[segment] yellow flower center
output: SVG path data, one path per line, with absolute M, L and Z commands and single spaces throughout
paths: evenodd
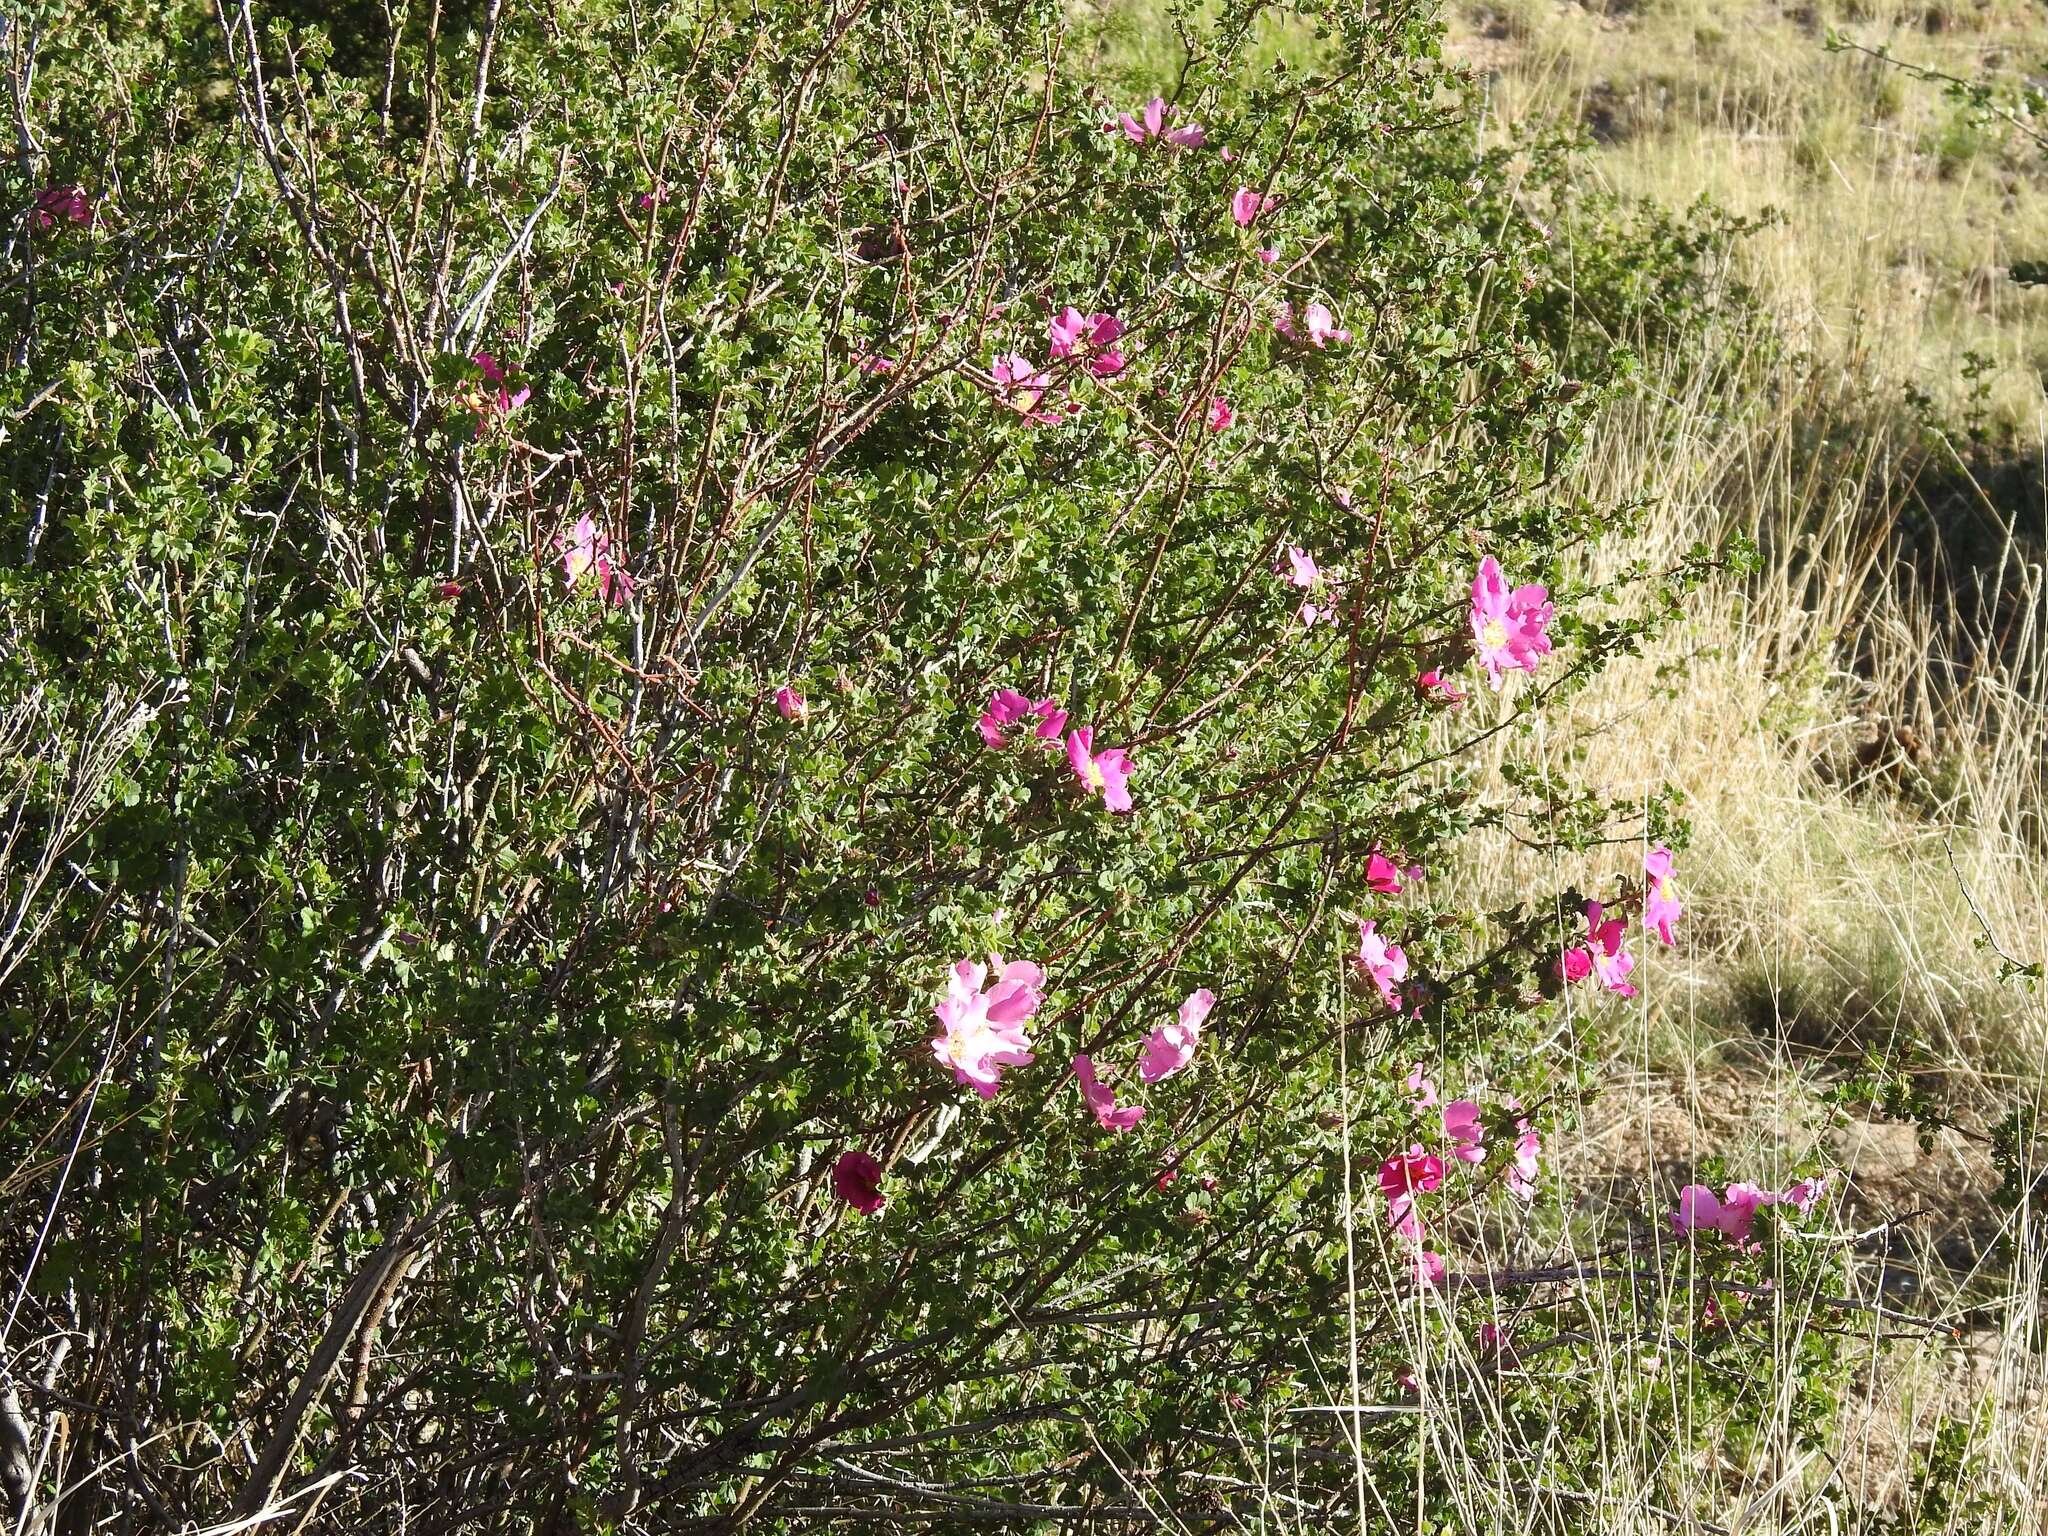
M 1498 650 L 1506 647 L 1509 637 L 1507 629 L 1502 621 L 1496 618 L 1487 621 L 1481 632 L 1481 639 L 1484 646 L 1491 650 Z
M 1107 787 L 1103 772 L 1099 764 L 1091 760 L 1088 765 L 1088 776 L 1091 787 L 1097 790 L 1101 790 Z

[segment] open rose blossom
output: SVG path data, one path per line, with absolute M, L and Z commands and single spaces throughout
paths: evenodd
M 1039 722 L 1031 734 L 1034 739 L 1057 746 L 1068 716 L 1051 697 L 1034 701 L 1024 694 L 1009 688 L 999 688 L 992 696 L 976 727 L 984 742 L 992 748 L 1001 748 L 1011 741 L 1011 729 L 1035 718 Z
M 1106 131 L 1120 131 L 1128 141 L 1142 145 L 1157 139 L 1177 148 L 1200 148 L 1206 143 L 1206 132 L 1199 123 L 1190 121 L 1180 126 L 1170 126 L 1177 114 L 1177 108 L 1155 96 L 1136 114 L 1120 113 L 1116 123 L 1106 125 Z
M 1483 560 L 1472 584 L 1471 626 L 1478 661 L 1495 689 L 1500 688 L 1504 672 L 1518 669 L 1534 674 L 1540 658 L 1553 648 L 1547 632 L 1554 611 L 1543 586 L 1531 584 L 1508 589 L 1499 562 L 1490 556 Z
M 1673 925 L 1683 912 L 1683 908 L 1671 891 L 1673 863 L 1673 856 L 1669 848 L 1660 845 L 1645 855 L 1645 869 L 1648 882 L 1644 901 L 1643 918 L 1645 926 L 1656 934 L 1667 947 L 1675 945 Z
M 1145 1039 L 1139 1065 L 1140 1079 L 1149 1086 L 1186 1068 L 1198 1044 L 1202 1025 L 1215 1004 L 1214 994 L 1206 987 L 1189 994 L 1182 1004 L 1175 1022 L 1156 1027 Z
M 998 354 L 992 361 L 989 371 L 1003 405 L 1034 424 L 1052 424 L 1062 420 L 1058 412 L 1040 408 L 1040 402 L 1052 383 L 1050 375 L 1038 369 L 1020 353 Z
M 1469 1165 L 1483 1162 L 1485 1133 L 1480 1105 L 1469 1099 L 1452 1100 L 1443 1106 L 1441 1115 L 1444 1134 L 1452 1149 L 1452 1157 Z
M 957 1080 L 985 1099 L 996 1096 L 1003 1069 L 1028 1065 L 1035 1059 L 1030 1049 L 1031 1042 L 1025 1026 L 1043 1002 L 1044 973 L 1030 962 L 1005 962 L 1000 955 L 991 954 L 989 969 L 969 960 L 958 961 L 950 973 L 946 997 L 934 1009 L 942 1030 L 930 1043 L 937 1062 L 953 1071 Z M 995 984 L 984 989 L 984 980 L 993 973 Z
M 1738 1247 L 1753 1249 L 1760 1246 L 1751 1240 L 1758 1211 L 1768 1207 L 1787 1204 L 1803 1216 L 1811 1212 L 1828 1186 L 1826 1174 L 1801 1179 L 1783 1191 L 1771 1191 L 1751 1182 L 1730 1183 L 1718 1197 L 1708 1185 L 1689 1185 L 1682 1188 L 1670 1217 L 1672 1228 L 1679 1234 L 1717 1232 Z
M 1054 358 L 1078 356 L 1085 360 L 1091 373 L 1100 378 L 1110 378 L 1123 371 L 1126 359 L 1116 345 L 1124 330 L 1122 323 L 1111 314 L 1099 312 L 1084 316 L 1078 309 L 1068 305 L 1055 316 L 1049 327 L 1049 353 Z
M 882 1173 L 879 1163 L 865 1151 L 851 1150 L 841 1155 L 832 1168 L 832 1184 L 836 1196 L 865 1215 L 875 1215 L 887 1202 L 880 1188 Z
M 1361 921 L 1359 925 L 1359 949 L 1351 962 L 1360 974 L 1370 979 L 1377 988 L 1390 1009 L 1400 1010 L 1401 998 L 1398 986 L 1408 975 L 1408 961 L 1400 946 L 1389 943 L 1376 932 L 1374 921 Z
M 1117 1132 L 1128 1130 L 1143 1117 L 1145 1110 L 1143 1105 L 1117 1106 L 1113 1091 L 1099 1081 L 1092 1059 L 1087 1053 L 1079 1053 L 1073 1059 L 1072 1065 L 1083 1100 L 1103 1128 Z
M 1134 807 L 1127 787 L 1132 767 L 1128 754 L 1121 748 L 1093 749 L 1093 727 L 1082 727 L 1068 734 L 1066 746 L 1069 762 L 1087 797 L 1100 793 L 1107 809 L 1115 813 L 1129 813 Z
M 1587 902 L 1585 909 L 1588 942 L 1566 950 L 1559 962 L 1559 974 L 1570 983 L 1592 975 L 1608 990 L 1624 997 L 1633 997 L 1637 990 L 1627 979 L 1634 967 L 1635 960 L 1625 947 L 1627 925 L 1621 917 L 1609 917 L 1600 902 Z

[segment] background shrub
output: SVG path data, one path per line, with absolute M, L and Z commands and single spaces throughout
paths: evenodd
M 591 2 L 353 11 L 34 9 L 9 29 L 25 147 L 10 168 L 0 666 L 22 725 L 9 736 L 7 1247 L 13 1273 L 9 1496 L 76 1529 L 246 1517 L 298 1493 L 335 1529 L 645 1528 L 843 1521 L 1217 1518 L 1240 1500 L 1247 1426 L 1296 1457 L 1306 1509 L 1349 1506 L 1352 1433 L 1376 1447 L 1374 1496 L 1406 1509 L 1424 1484 L 1410 1417 L 1284 1418 L 1354 1345 L 1391 1392 L 1416 1325 L 1468 1333 L 1496 1304 L 1476 1282 L 1424 1318 L 1401 1276 L 1360 1290 L 1357 1250 L 1392 1253 L 1372 1181 L 1383 1156 L 1442 1133 L 1401 1084 L 1412 1061 L 1483 1097 L 1508 1140 L 1511 1094 L 1542 1127 L 1584 1010 L 1557 1005 L 1556 953 L 1579 923 L 1571 853 L 1599 839 L 1666 837 L 1662 806 L 1624 820 L 1568 783 L 1533 722 L 1642 631 L 1572 564 L 1628 517 L 1560 490 L 1594 404 L 1626 366 L 1577 306 L 1680 296 L 1717 244 L 1701 223 L 1623 233 L 1567 303 L 1560 150 L 1481 154 L 1423 8 L 1227 5 L 1188 21 L 1170 96 L 1207 145 L 1132 144 L 1045 5 L 643 8 Z M 993 951 L 1046 968 L 1035 1061 L 983 1102 L 931 1060 L 931 1010 L 955 961 Z M 1558 905 L 1481 915 L 1365 889 L 1373 848 L 1425 866 L 1482 823 L 1559 851 Z M 985 748 L 974 722 L 998 686 L 1049 696 L 1136 762 L 1129 816 L 1082 797 L 1058 753 Z M 1469 581 L 1483 555 L 1559 597 L 1556 655 L 1496 697 L 1465 664 Z M 1064 359 L 1026 416 L 989 371 L 1008 352 L 1047 366 L 1047 320 L 1065 304 L 1120 317 L 1129 366 L 1107 381 Z M 1498 1158 L 1446 1184 L 1438 1243 L 1483 1220 L 1535 1258 L 1552 1223 L 1503 1193 Z M 1192 1068 L 1142 1090 L 1130 1068 L 1140 1038 L 1203 985 L 1219 1000 Z M 1410 956 L 1401 1014 L 1341 982 L 1361 915 Z M 1082 1050 L 1148 1111 L 1127 1135 L 1099 1129 L 1068 1080 Z M 830 1169 L 850 1149 L 878 1159 L 888 1204 L 865 1220 L 834 1197 Z M 1564 1380 L 1507 1404 L 1580 1433 L 1599 1387 Z M 1311 626 L 1276 571 L 1294 544 L 1338 571 Z M 1280 305 L 1320 299 L 1353 337 L 1325 349 L 1275 335 Z M 1512 794 L 1481 798 L 1462 765 L 1470 744 L 1516 738 Z M 578 533 L 632 593 L 563 568 Z M 1435 667 L 1475 695 L 1448 715 L 1414 684 Z M 1675 599 L 1706 563 L 1623 574 Z M 46 189 L 76 186 L 91 217 L 37 217 Z M 1278 198 L 1247 232 L 1229 214 L 1240 186 Z M 61 1409 L 67 1461 L 34 1450 Z M 1693 1308 L 1686 1283 L 1631 1304 Z M 1508 1431 L 1474 1403 L 1471 1438 Z

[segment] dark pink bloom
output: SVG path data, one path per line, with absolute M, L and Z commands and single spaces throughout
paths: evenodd
M 1013 689 L 999 688 L 992 696 L 977 724 L 978 731 L 985 743 L 994 749 L 1008 744 L 1008 728 L 1035 717 L 1039 722 L 1032 734 L 1034 739 L 1057 746 L 1068 716 L 1051 697 L 1035 701 Z
M 1635 960 L 1625 947 L 1627 924 L 1621 917 L 1608 917 L 1601 903 L 1588 901 L 1585 908 L 1588 942 L 1567 950 L 1560 960 L 1559 970 L 1566 982 L 1577 981 L 1591 974 L 1608 990 L 1624 997 L 1635 996 L 1637 989 L 1626 979 L 1634 968 Z
M 1093 727 L 1083 727 L 1070 732 L 1066 740 L 1066 750 L 1070 765 L 1083 787 L 1084 795 L 1101 794 L 1106 808 L 1115 813 L 1128 813 L 1134 808 L 1127 786 L 1133 766 L 1126 751 L 1120 748 L 1092 749 Z
M 785 684 L 776 689 L 774 695 L 774 705 L 779 715 L 786 720 L 804 718 L 809 710 L 806 701 L 792 688 Z
M 530 399 L 530 389 L 522 385 L 515 393 L 511 391 L 507 371 L 491 353 L 479 352 L 472 357 L 472 362 L 492 385 L 496 386 L 495 409 L 500 416 L 506 416 Z
M 1519 669 L 1534 674 L 1540 658 L 1553 648 L 1546 630 L 1555 611 L 1543 586 L 1531 584 L 1508 590 L 1499 562 L 1490 556 L 1483 559 L 1472 585 L 1471 625 L 1478 661 L 1497 690 L 1505 671 Z
M 1441 675 L 1439 670 L 1433 668 L 1419 674 L 1416 680 L 1417 689 L 1428 701 L 1446 704 L 1453 708 L 1462 707 L 1468 697 L 1466 693 Z
M 860 372 L 872 375 L 886 375 L 892 373 L 898 366 L 897 360 L 889 356 L 856 348 L 852 353 L 852 358 Z
M 1206 424 L 1209 431 L 1219 433 L 1228 430 L 1234 423 L 1235 417 L 1233 409 L 1227 399 L 1220 396 L 1211 398 L 1206 417 Z
M 1367 888 L 1378 894 L 1397 895 L 1403 888 L 1404 873 L 1410 879 L 1419 877 L 1419 867 L 1405 871 L 1385 855 L 1379 848 L 1375 847 L 1369 854 L 1366 867 L 1365 882 Z
M 1068 305 L 1055 316 L 1049 327 L 1049 353 L 1056 358 L 1079 354 L 1096 377 L 1111 377 L 1125 369 L 1125 358 L 1116 345 L 1124 330 L 1122 323 L 1112 315 L 1101 312 L 1083 316 L 1078 309 Z
M 34 201 L 34 223 L 38 229 L 48 229 L 60 223 L 87 225 L 94 223 L 95 213 L 83 190 L 71 185 L 51 185 L 39 192 Z
M 887 1202 L 880 1189 L 882 1171 L 878 1162 L 865 1151 L 851 1150 L 842 1154 L 832 1169 L 832 1184 L 837 1197 L 865 1215 L 872 1215 L 880 1211 Z
M 1426 1153 L 1418 1143 L 1405 1152 L 1385 1159 L 1378 1173 L 1378 1188 L 1388 1203 L 1389 1227 L 1406 1240 L 1420 1242 L 1421 1222 L 1413 1207 L 1416 1195 L 1434 1192 L 1442 1183 L 1444 1167 L 1441 1157 Z
M 1418 1284 L 1426 1288 L 1437 1288 L 1443 1284 L 1446 1274 L 1446 1262 L 1441 1254 L 1425 1249 L 1417 1249 L 1411 1256 L 1412 1276 Z
M 459 598 L 465 589 L 461 582 L 450 580 L 439 583 L 436 589 L 438 596 L 445 600 L 452 601 Z
M 1099 1082 L 1092 1059 L 1087 1053 L 1079 1053 L 1073 1059 L 1073 1068 L 1083 1100 L 1103 1128 L 1117 1132 L 1128 1130 L 1143 1117 L 1145 1110 L 1143 1105 L 1116 1106 L 1113 1090 Z

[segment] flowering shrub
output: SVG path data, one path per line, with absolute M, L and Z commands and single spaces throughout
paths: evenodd
M 1468 1275 L 1458 1222 L 1489 1209 L 1539 1252 L 1552 1039 L 1568 978 L 1633 990 L 1629 939 L 1678 919 L 1669 854 L 1627 889 L 1483 919 L 1441 903 L 1426 873 L 1467 833 L 1514 817 L 1573 863 L 1600 839 L 1667 836 L 1581 797 L 1568 817 L 1530 763 L 1517 801 L 1479 798 L 1462 769 L 1477 742 L 1526 740 L 1530 723 L 1641 634 L 1570 572 L 1623 515 L 1556 490 L 1619 358 L 1569 324 L 1563 252 L 1526 210 L 1565 195 L 1556 158 L 1481 155 L 1420 8 L 1296 5 L 1318 37 L 1312 69 L 1254 70 L 1257 7 L 1221 6 L 1176 79 L 1110 98 L 1065 60 L 1057 9 L 881 3 L 730 25 L 686 7 L 495 5 L 437 33 L 431 7 L 362 23 L 377 41 L 199 9 L 123 38 L 118 97 L 91 28 L 40 32 L 31 106 L 58 166 L 93 165 L 111 200 L 8 175 L 23 303 L 8 308 L 1 674 L 69 720 L 131 698 L 151 713 L 85 817 L 55 776 L 25 772 L 15 817 L 52 831 L 48 861 L 10 866 L 9 1033 L 8 1248 L 44 1393 L 105 1408 L 115 1467 L 66 1507 L 80 1525 L 153 1506 L 243 1520 L 323 1474 L 335 1529 L 642 1528 L 920 1516 L 1134 1518 L 1126 1472 L 1192 1523 L 1228 1506 L 1239 1418 L 1308 1401 L 1360 1312 L 1368 1372 L 1393 1392 L 1404 1354 L 1385 1320 L 1432 1289 L 1451 1333 L 1501 1325 Z M 1301 1421 L 1311 1498 L 1347 1501 L 1338 1428 Z M 1401 1289 L 1353 1293 L 1346 1250 L 1397 1243 Z M 1394 1447 L 1416 1430 L 1399 1414 L 1356 1425 Z M 1642 577 L 1682 594 L 1707 557 Z M 1466 1094 L 1437 1106 L 1415 1058 Z

